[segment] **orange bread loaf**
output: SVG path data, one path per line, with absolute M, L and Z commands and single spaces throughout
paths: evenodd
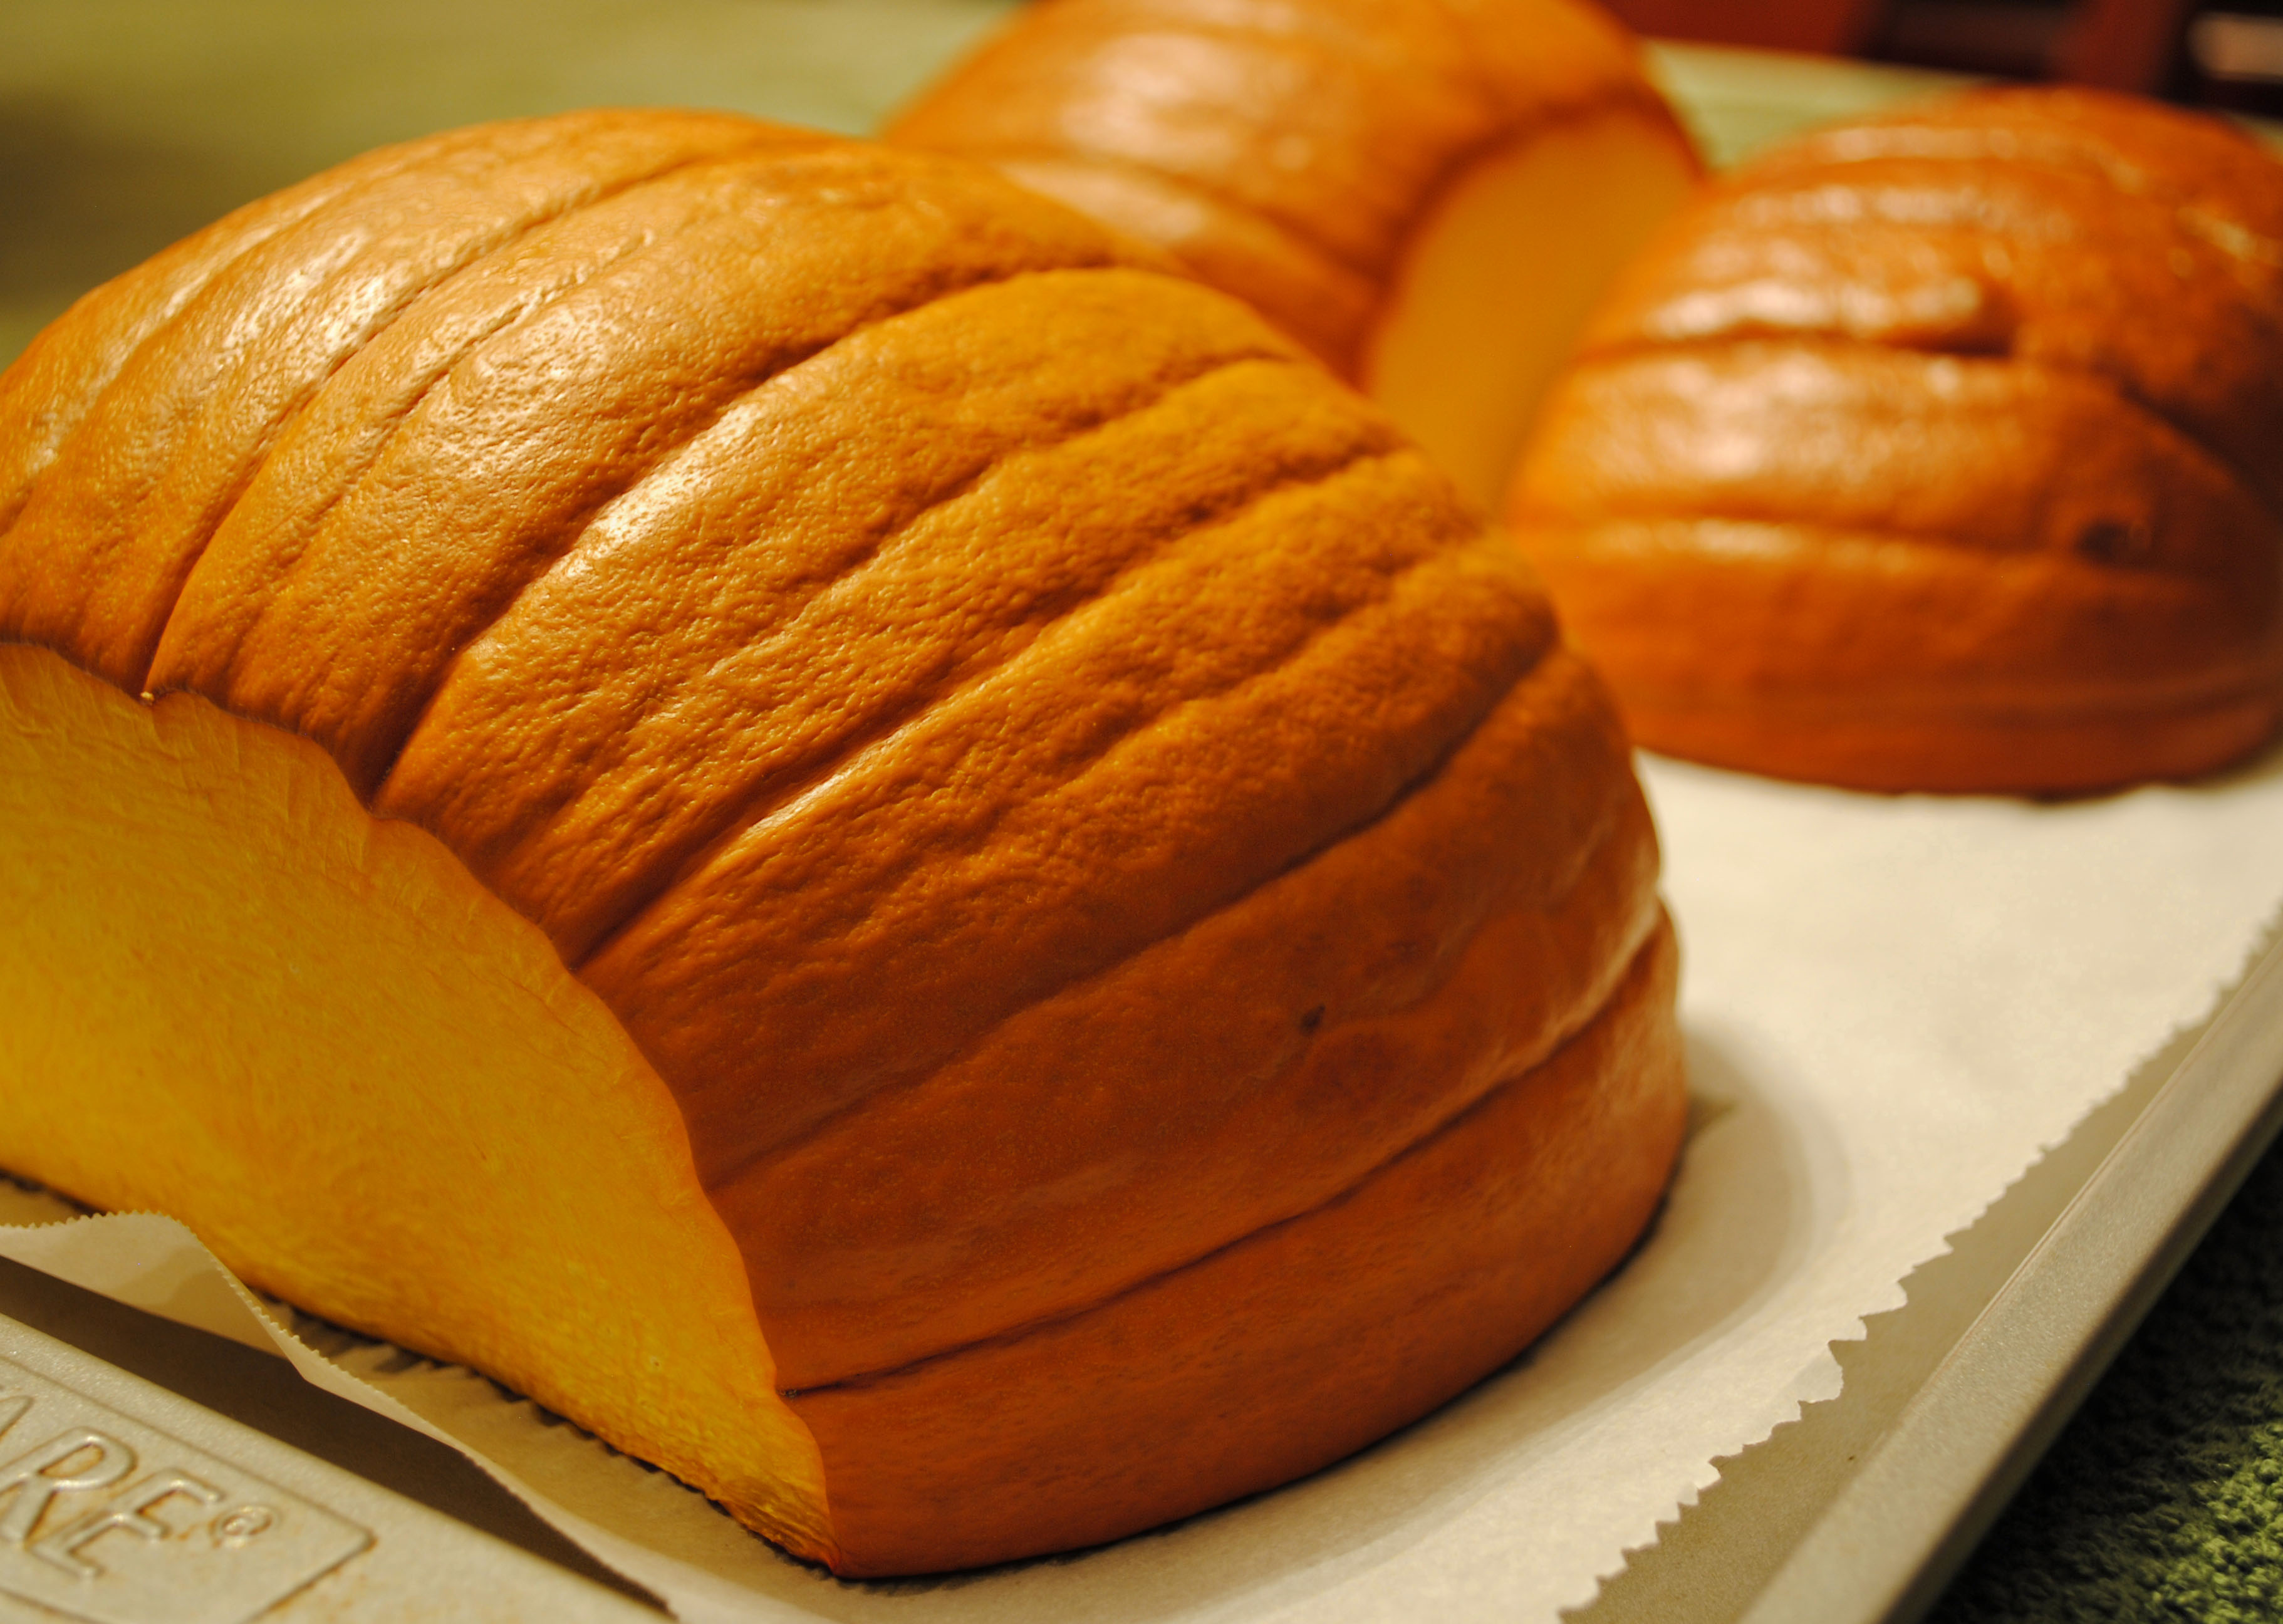
M 2076 792 L 2203 771 L 2240 756 L 2274 731 L 2283 694 L 2283 162 L 2223 124 L 2088 90 L 1982 92 L 1812 136 L 1726 176 L 1625 277 L 1554 397 L 1512 496 L 1512 519 L 1561 605 L 1565 625 L 1613 683 L 1635 738 L 1652 748 L 1765 773 L 1886 790 Z
M 1614 714 L 1520 561 L 1385 421 L 1236 302 L 1159 268 L 1137 246 L 978 168 L 725 117 L 604 112 L 456 132 L 375 153 L 239 212 L 81 301 L 0 382 L 0 1164 L 100 1206 L 175 1213 L 252 1282 L 339 1322 L 481 1369 L 703 1488 L 773 1539 L 849 1574 L 923 1571 L 1089 1544 L 1271 1486 L 1358 1448 L 1507 1361 L 1618 1261 L 1657 1201 L 1682 1124 L 1672 939 L 1656 895 L 1656 842 Z
M 1600 11 L 1570 0 L 1041 0 L 905 112 L 888 129 L 891 140 L 988 160 L 1013 177 L 1167 249 L 1201 279 L 1239 295 L 1372 396 L 1479 502 L 1496 503 L 1541 395 L 1609 277 L 1696 182 L 1694 148 L 1641 71 L 1632 40 Z

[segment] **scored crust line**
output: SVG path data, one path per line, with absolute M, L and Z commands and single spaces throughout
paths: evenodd
M 1080 615 L 1122 583 L 1165 558 L 1183 543 L 1235 521 L 1273 496 L 1319 484 L 1385 454 L 1367 447 L 1353 451 L 1327 468 L 1278 480 L 1220 514 L 1157 536 L 1155 545 L 1113 573 L 1097 592 L 1058 610 L 1035 629 L 1031 643 L 1002 658 L 962 673 L 954 680 L 916 697 L 853 734 L 795 775 L 726 806 L 719 816 L 707 821 L 703 833 L 682 844 L 671 872 L 634 897 L 567 962 L 575 972 L 619 940 L 654 907 L 694 878 L 744 834 L 846 770 L 861 758 L 884 746 L 939 706 L 954 701 L 1018 664 L 1037 640 Z M 1285 355 L 1264 353 L 1219 359 L 1142 401 L 1060 437 L 1014 449 L 916 512 L 848 568 L 820 585 L 805 604 L 854 575 L 909 535 L 931 514 L 973 493 L 1016 456 L 1050 452 L 1084 440 L 1165 403 L 1181 391 L 1235 368 L 1251 363 L 1292 364 Z
M 1330 850 L 1365 835 L 1400 810 L 1443 772 L 1494 712 L 1539 670 L 1559 644 L 1554 642 L 1493 697 L 1442 752 L 1397 790 L 1387 802 L 1301 851 L 1235 894 L 1205 907 L 1189 918 L 1099 964 L 1061 980 L 1021 1005 L 999 1015 L 920 1071 L 907 1070 L 849 1099 L 789 1138 L 768 1144 L 729 1165 L 705 1182 L 709 1191 L 737 1183 L 751 1172 L 788 1156 L 880 1098 L 916 1089 L 1027 1011 L 1113 973 L 1163 942 L 1175 940 L 1229 912 L 1263 888 L 1311 864 Z M 1247 678 L 1248 683 L 1282 668 L 1281 665 Z M 1578 883 L 1589 864 L 1581 861 L 1572 883 Z M 1136 737 L 1129 732 L 1116 742 Z
M 203 534 L 180 561 L 165 613 L 158 619 L 149 649 L 143 653 L 136 690 L 147 690 L 151 668 L 158 648 L 173 621 L 192 574 L 214 538 L 264 469 L 279 441 L 305 416 L 330 384 L 354 360 L 377 343 L 414 305 L 520 245 L 546 228 L 684 168 L 727 160 L 741 150 L 752 150 L 765 144 L 758 140 L 726 152 L 686 158 L 565 201 L 561 207 L 526 220 L 495 238 L 472 242 L 463 256 L 439 267 L 432 277 L 406 290 L 378 317 L 362 340 L 333 359 L 322 374 L 310 381 L 261 433 L 243 465 L 218 497 Z M 370 462 L 351 477 L 351 484 L 360 481 L 372 465 Z M 172 328 L 183 313 L 160 331 Z
M 442 668 L 416 712 L 401 727 L 373 778 L 367 805 L 378 794 L 450 679 L 466 649 L 481 640 L 505 618 L 533 586 L 548 576 L 571 555 L 604 511 L 636 490 L 674 457 L 760 390 L 843 344 L 881 325 L 922 311 L 946 298 L 1035 276 L 1114 269 L 1115 262 L 1104 261 L 1061 266 L 1001 268 L 964 282 L 930 284 L 914 302 L 870 316 L 833 338 L 781 360 L 773 369 L 741 384 L 712 411 L 692 421 L 683 434 L 652 449 L 646 460 L 628 469 L 624 482 L 596 495 L 555 533 L 559 543 L 539 568 L 510 587 Z
M 779 1391 L 783 1399 L 794 1400 L 819 1394 L 877 1386 L 977 1352 L 1015 1345 L 1041 1332 L 1081 1321 L 1105 1308 L 1153 1289 L 1164 1282 L 1351 1201 L 1383 1174 L 1460 1128 L 1468 1119 L 1485 1110 L 1505 1089 L 1525 1081 L 1579 1040 L 1609 1010 L 1656 948 L 1664 916 L 1661 908 L 1644 912 L 1641 930 L 1623 957 L 1604 996 L 1531 1064 L 1493 1081 L 1479 1094 L 1358 1175 L 1349 1185 L 1306 1208 L 1267 1222 L 1185 1261 L 1159 1270 L 1078 1308 L 1048 1315 L 889 1367 Z
M 2130 380 L 2099 367 L 2069 364 L 2052 358 L 2024 356 L 2008 343 L 1993 348 L 1889 341 L 1828 328 L 1791 329 L 1767 327 L 1671 338 L 1636 337 L 1597 344 L 1578 355 L 1573 363 L 1580 371 L 1600 363 L 1763 344 L 1847 354 L 1921 355 L 1985 362 L 2093 380 L 2108 386 L 2122 404 L 2142 412 L 2175 433 L 2209 459 L 2249 498 L 2283 526 L 2283 507 L 2248 474 L 2240 459 L 2215 446 L 2195 428 L 2133 386 Z

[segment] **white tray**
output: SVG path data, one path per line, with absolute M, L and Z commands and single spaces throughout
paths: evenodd
M 1722 1481 L 1573 1620 L 1575 1624 L 1747 1620 L 1751 1624 L 1907 1624 L 1928 1609 L 2283 1127 L 2283 943 L 2276 944 L 2202 1031 L 2176 1039 L 1938 1257 L 1908 1277 L 1909 1306 L 1871 1320 L 1865 1341 L 1838 1347 L 1844 1392 L 1725 1465 Z

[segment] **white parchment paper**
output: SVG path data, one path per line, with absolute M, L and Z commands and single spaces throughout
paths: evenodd
M 1675 1186 L 1653 1232 L 1626 1267 L 1523 1359 L 1425 1421 L 1336 1468 L 1266 1496 L 1083 1556 L 935 1581 L 846 1585 L 782 1558 L 697 1495 L 465 1371 L 418 1360 L 258 1303 L 178 1223 L 143 1214 L 69 1220 L 43 1197 L 0 1191 L 0 1253 L 158 1313 L 284 1354 L 313 1382 L 458 1446 L 574 1540 L 693 1620 L 1554 1620 L 1717 1477 L 1715 1465 L 1840 1386 L 1830 1343 L 1862 1335 L 1863 1316 L 1900 1306 L 1899 1284 L 2175 1033 L 2207 1019 L 2283 905 L 2283 752 L 2221 781 L 2065 804 L 1868 797 L 1775 784 L 1650 759 L 1642 763 L 1666 844 L 1668 894 L 1682 931 L 1695 1127 Z

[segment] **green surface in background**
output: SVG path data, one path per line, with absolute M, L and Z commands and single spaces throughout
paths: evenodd
M 469 122 L 602 105 L 671 105 L 738 110 L 858 134 L 1009 9 L 1009 0 L 401 0 L 384 8 L 284 0 L 71 0 L 71 4 L 0 3 L 0 364 L 80 293 L 231 208 L 373 146 Z
M 1648 48 L 1651 72 L 1677 105 L 1709 162 L 1716 168 L 1731 166 L 1765 146 L 1817 125 L 1864 114 L 1882 106 L 1947 91 L 1975 82 L 1969 79 L 1913 69 L 1713 47 L 1652 43 Z
M 191 5 L 177 0 L 0 4 L 0 363 L 81 293 L 228 209 L 373 145 L 465 122 L 606 103 L 726 107 L 860 133 L 1011 7 L 1007 0 L 403 0 L 385 11 L 270 0 Z M 2263 1168 L 1936 1615 L 1943 1620 L 2277 1618 L 2283 1596 L 2283 1156 Z M 1716 162 L 1726 163 L 1800 129 L 1944 87 L 1930 74 L 1710 50 L 1664 47 L 1654 62 Z
M 1932 1613 L 1928 1624 L 2007 1624 L 2014 1620 L 2162 1620 L 2169 1624 L 2255 1624 L 2283 1618 L 2283 1150 L 2267 1156 Z

